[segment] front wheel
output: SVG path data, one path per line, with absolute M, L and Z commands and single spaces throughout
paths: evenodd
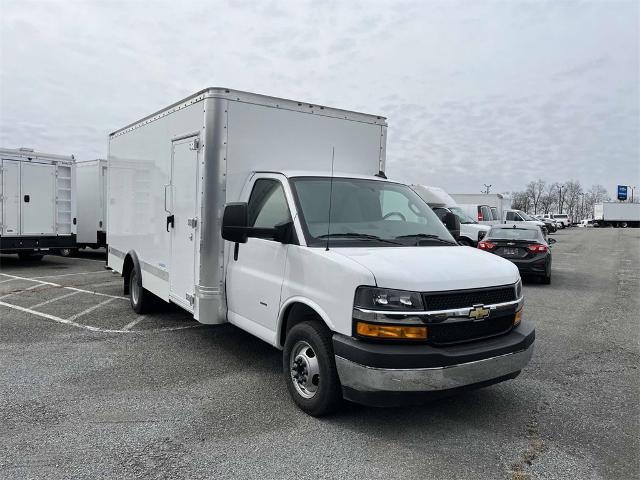
M 305 321 L 294 326 L 288 334 L 285 342 L 283 354 L 283 371 L 288 390 L 294 401 L 307 414 L 318 417 L 332 413 L 339 407 L 342 400 L 342 396 L 340 383 L 336 368 L 332 345 L 331 335 L 326 326 L 318 321 Z

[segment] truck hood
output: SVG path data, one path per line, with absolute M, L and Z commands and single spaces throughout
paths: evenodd
M 469 247 L 425 246 L 421 247 L 335 248 L 331 250 L 358 263 L 369 270 L 375 278 L 378 286 L 382 287 L 415 291 L 444 291 L 488 287 L 515 283 L 520 277 L 517 267 L 509 261 L 490 253 Z

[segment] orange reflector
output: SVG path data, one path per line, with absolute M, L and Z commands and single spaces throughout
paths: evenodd
M 514 327 L 515 326 L 519 325 L 522 319 L 523 313 L 523 306 L 521 309 L 516 312 L 513 322 Z
M 419 339 L 423 340 L 427 339 L 427 327 L 417 326 L 400 326 L 378 325 L 361 322 L 357 322 L 356 330 L 359 335 L 363 336 L 379 338 L 410 339 Z

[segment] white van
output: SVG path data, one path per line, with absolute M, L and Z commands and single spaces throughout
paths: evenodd
M 460 224 L 460 234 L 459 243 L 468 246 L 475 246 L 484 236 L 490 230 L 489 226 L 479 224 L 475 219 L 470 216 L 461 208 L 457 204 L 453 198 L 445 191 L 439 187 L 419 185 L 411 185 L 414 190 L 432 209 L 441 220 L 444 220 L 446 213 L 451 212 L 458 217 Z
M 458 388 L 483 386 L 516 377 L 533 355 L 534 326 L 523 318 L 523 297 L 519 272 L 511 262 L 479 250 L 460 246 L 424 201 L 409 186 L 384 179 L 387 121 L 382 117 L 221 88 L 208 88 L 109 135 L 108 266 L 121 274 L 134 311 L 144 313 L 160 300 L 178 304 L 204 324 L 232 323 L 283 351 L 283 375 L 294 402 L 310 415 L 323 415 L 337 408 L 343 398 L 371 405 L 390 405 L 415 401 Z M 452 232 L 459 226 L 453 214 L 445 219 Z
M 475 220 L 480 224 L 489 226 L 494 225 L 500 223 L 500 218 L 501 217 L 497 216 L 497 211 L 494 215 L 494 213 L 489 205 L 479 204 L 458 204 L 459 207 L 470 217 Z
M 37 152 L 30 148 L 10 149 L 1 148 L 0 153 L 0 253 L 16 253 L 23 259 L 40 260 L 45 253 L 65 251 L 75 246 L 76 238 L 75 160 L 73 156 L 67 156 Z

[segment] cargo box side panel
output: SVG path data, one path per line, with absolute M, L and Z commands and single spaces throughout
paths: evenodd
M 102 185 L 101 187 L 99 180 L 100 169 L 99 164 L 92 162 L 83 162 L 76 165 L 77 201 L 77 242 L 80 244 L 93 244 L 97 243 L 97 232 L 99 229 L 99 205 Z
M 21 235 L 56 235 L 56 166 L 51 164 L 22 162 L 21 169 Z
M 110 136 L 109 143 L 107 217 L 107 241 L 109 245 L 108 265 L 116 271 L 121 271 L 125 254 L 135 251 L 141 264 L 144 287 L 164 299 L 169 300 L 169 274 L 171 267 L 171 253 L 170 234 L 167 230 L 167 218 L 171 200 L 171 160 L 173 139 L 194 132 L 201 132 L 203 128 L 203 102 L 201 101 L 163 115 L 138 126 Z
M 384 161 L 384 142 L 386 127 L 382 125 L 258 105 L 233 101 L 229 101 L 228 128 L 227 187 L 226 196 L 227 202 L 238 201 L 249 172 L 259 170 L 279 171 L 284 170 L 331 171 L 332 148 L 335 148 L 335 172 L 368 175 L 377 174 Z
M 56 178 L 56 230 L 58 235 L 70 235 L 76 232 L 76 226 L 73 222 L 73 218 L 76 217 L 75 208 L 75 190 L 74 186 L 76 182 L 75 173 L 75 166 L 70 164 L 62 165 L 57 165 Z

